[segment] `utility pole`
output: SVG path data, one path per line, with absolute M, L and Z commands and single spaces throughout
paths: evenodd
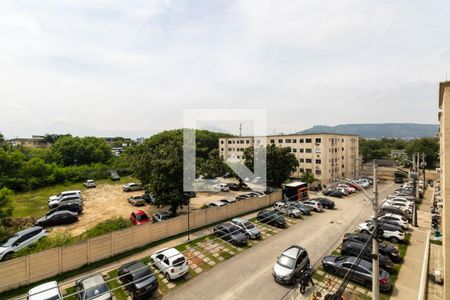
M 239 134 L 240 138 L 242 135 L 242 123 L 240 123 L 239 130 L 240 133 Z
M 372 262 L 372 300 L 380 300 L 379 285 L 379 255 L 378 232 L 378 189 L 377 168 L 377 164 L 375 159 L 373 165 L 373 189 L 374 193 L 373 206 L 373 216 L 374 230 L 372 240 L 373 245 Z

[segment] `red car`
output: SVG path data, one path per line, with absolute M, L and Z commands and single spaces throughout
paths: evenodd
M 146 213 L 142 210 L 138 210 L 136 211 L 131 213 L 130 218 L 131 221 L 133 225 L 141 225 L 150 222 L 150 220 Z

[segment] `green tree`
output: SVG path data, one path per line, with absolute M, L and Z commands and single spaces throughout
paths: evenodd
M 71 137 L 71 135 L 69 134 L 45 134 L 43 138 L 43 139 L 46 143 L 53 144 L 59 139 L 62 137 Z
M 206 178 L 214 178 L 222 176 L 226 173 L 228 169 L 223 159 L 220 157 L 218 149 L 213 149 L 209 154 L 208 159 L 201 158 L 197 158 L 198 174 L 202 175 Z
M 409 142 L 406 148 L 406 152 L 411 158 L 414 153 L 425 153 L 426 156 L 425 159 L 427 163 L 427 168 L 433 168 L 438 165 L 439 151 L 439 142 L 438 138 L 419 138 Z
M 309 184 L 313 183 L 316 179 L 312 173 L 306 173 L 299 179 L 303 182 L 305 182 Z
M 272 185 L 277 187 L 284 183 L 288 179 L 292 172 L 294 172 L 299 165 L 299 164 L 295 156 L 291 151 L 291 147 L 277 147 L 274 145 L 268 145 L 266 148 L 266 156 L 267 184 Z M 244 152 L 245 165 L 250 169 L 253 170 L 254 160 L 254 148 L 249 146 Z
M 111 148 L 104 139 L 93 137 L 86 137 L 82 138 L 78 137 L 65 136 L 58 139 L 53 146 L 55 157 L 60 163 L 66 166 L 81 164 L 106 163 L 112 158 Z
M 147 190 L 155 196 L 157 205 L 168 205 L 173 216 L 175 216 L 178 208 L 183 202 L 183 140 L 179 132 L 173 131 L 165 131 L 145 140 L 144 143 L 135 147 L 130 152 L 130 160 L 132 168 L 136 177 L 140 180 Z
M 10 197 L 12 193 L 9 189 L 8 189 L 4 187 L 0 189 L 0 219 L 4 218 L 9 217 L 12 215 L 13 207 L 12 209 Z

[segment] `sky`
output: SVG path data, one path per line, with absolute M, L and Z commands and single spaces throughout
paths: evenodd
M 0 131 L 8 137 L 25 137 L 34 134 L 71 132 L 76 135 L 103 135 L 146 136 L 162 130 L 183 127 L 183 109 L 257 108 L 267 110 L 267 131 L 289 133 L 317 125 L 394 122 L 437 123 L 438 101 L 438 82 L 446 80 L 446 72 L 450 72 L 450 7 L 446 1 L 421 1 L 411 0 L 383 1 L 342 0 L 338 1 L 198 0 L 115 1 L 111 0 L 3 0 L 0 4 Z M 226 130 L 237 134 L 238 126 L 232 123 Z

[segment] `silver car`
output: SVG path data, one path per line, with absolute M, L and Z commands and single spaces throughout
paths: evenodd
M 259 239 L 261 238 L 261 234 L 259 228 L 252 223 L 247 220 L 240 218 L 235 218 L 231 220 L 231 222 L 243 230 L 247 236 L 251 239 Z
M 87 300 L 91 299 L 100 300 L 112 300 L 112 295 L 102 275 L 98 273 L 84 278 L 76 282 L 76 287 L 77 295 L 76 295 L 79 300 Z
M 35 227 L 28 228 L 24 230 L 20 231 L 13 235 L 0 242 L 0 260 L 8 260 L 16 252 L 24 248 L 32 245 L 38 242 L 42 238 L 47 236 L 47 231 L 42 228 L 43 227 L 37 226 L 33 226 Z
M 300 218 L 302 214 L 299 208 L 297 208 L 294 206 L 289 206 L 283 205 L 285 206 L 280 206 L 276 208 L 277 211 L 282 214 L 289 217 L 294 218 Z
M 284 284 L 293 284 L 300 273 L 306 270 L 310 266 L 310 262 L 308 254 L 306 250 L 300 246 L 294 245 L 283 251 L 275 263 L 272 274 L 275 281 Z

